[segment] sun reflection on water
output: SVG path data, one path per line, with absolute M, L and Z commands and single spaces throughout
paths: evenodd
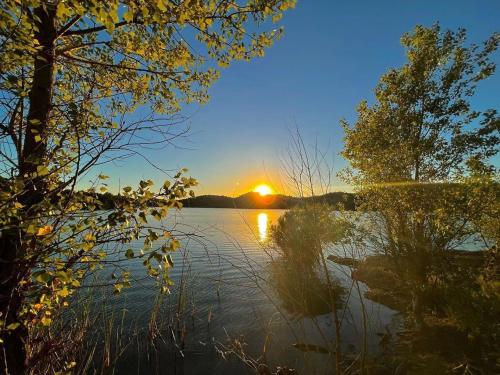
M 259 234 L 260 241 L 263 242 L 267 239 L 268 223 L 268 217 L 267 213 L 259 213 L 257 217 L 257 222 Z

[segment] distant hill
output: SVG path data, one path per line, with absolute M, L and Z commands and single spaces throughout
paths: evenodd
M 190 198 L 181 199 L 184 207 L 201 208 L 228 208 L 251 209 L 289 209 L 302 203 L 313 202 L 313 201 L 327 203 L 333 205 L 341 205 L 347 210 L 355 210 L 355 205 L 354 201 L 355 196 L 351 193 L 339 192 L 328 193 L 320 196 L 302 198 L 278 194 L 262 196 L 256 192 L 250 192 L 236 197 L 230 197 L 219 195 L 203 195 Z M 109 192 L 102 193 L 95 192 L 78 191 L 73 194 L 82 195 L 89 195 L 96 199 L 92 204 L 97 206 L 91 209 L 109 210 L 115 208 L 117 202 L 127 200 L 125 196 L 116 195 Z M 0 176 L 0 189 L 8 181 Z M 158 202 L 153 199 L 148 204 L 152 207 L 156 206 Z M 62 197 L 70 192 L 62 191 Z M 89 207 L 85 207 L 82 209 L 89 209 Z
M 216 195 L 203 195 L 192 198 L 182 199 L 183 207 L 210 208 L 229 208 L 252 209 L 289 209 L 299 204 L 313 201 L 326 203 L 334 205 L 341 204 L 347 210 L 355 210 L 354 197 L 354 193 L 336 192 L 314 197 L 301 198 L 277 194 L 262 196 L 258 193 L 254 192 L 250 192 L 237 197 L 231 197 Z

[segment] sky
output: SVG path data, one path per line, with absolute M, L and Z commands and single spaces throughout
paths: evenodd
M 147 151 L 148 158 L 164 169 L 173 170 L 184 167 L 189 168 L 189 175 L 197 178 L 200 184 L 195 190 L 197 194 L 218 194 L 235 196 L 251 190 L 260 183 L 270 184 L 276 192 L 284 192 L 282 167 L 279 160 L 289 142 L 289 129 L 296 127 L 300 129 L 308 145 L 317 141 L 321 149 L 326 152 L 336 172 L 347 165 L 338 154 L 342 149 L 343 134 L 339 121 L 343 118 L 352 123 L 356 118 L 356 107 L 362 99 L 373 100 L 373 90 L 382 74 L 392 67 L 398 67 L 405 63 L 404 51 L 400 44 L 400 36 L 418 25 L 430 26 L 438 21 L 443 28 L 456 29 L 463 26 L 468 32 L 469 42 L 481 43 L 495 31 L 500 31 L 500 0 L 421 0 L 417 1 L 389 0 L 340 1 L 334 0 L 298 0 L 296 8 L 286 13 L 280 23 L 285 29 L 284 36 L 269 49 L 264 57 L 245 62 L 238 62 L 221 71 L 221 77 L 210 89 L 211 100 L 203 106 L 185 109 L 184 113 L 191 131 L 188 137 L 177 141 L 176 146 L 159 151 Z M 150 178 L 159 183 L 167 177 L 138 156 L 116 165 L 103 166 L 99 171 L 109 175 L 112 186 L 136 185 L 140 179 Z M 479 86 L 473 103 L 477 109 L 500 108 L 500 72 Z M 350 190 L 339 180 L 334 182 L 333 190 Z M 500 54 L 497 50 L 493 60 L 500 64 Z

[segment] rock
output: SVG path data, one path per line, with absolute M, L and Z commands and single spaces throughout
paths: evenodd
M 356 267 L 359 265 L 360 261 L 354 258 L 346 257 L 341 257 L 333 255 L 328 255 L 327 259 L 341 265 L 343 265 L 351 267 Z

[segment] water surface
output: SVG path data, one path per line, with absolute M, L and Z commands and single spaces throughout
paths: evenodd
M 272 249 L 269 228 L 286 211 L 282 210 L 253 210 L 194 208 L 186 208 L 171 215 L 166 223 L 176 234 L 183 234 L 181 248 L 173 256 L 174 266 L 170 274 L 172 281 L 171 294 L 163 300 L 155 323 L 159 333 L 156 350 L 137 349 L 137 345 L 131 345 L 119 359 L 117 371 L 121 374 L 150 373 L 211 374 L 255 373 L 252 367 L 259 362 L 296 368 L 304 373 L 330 373 L 332 358 L 327 354 L 303 352 L 293 347 L 293 343 L 307 343 L 324 347 L 335 338 L 330 313 L 305 318 L 284 309 L 284 302 L 269 283 L 272 260 L 279 255 Z M 131 264 L 132 275 L 139 280 L 117 297 L 107 297 L 103 304 L 115 312 L 125 307 L 126 311 L 122 324 L 124 334 L 134 338 L 138 330 L 146 330 L 151 321 L 151 311 L 158 294 L 154 282 L 146 278 L 142 261 L 138 259 Z M 345 350 L 357 351 L 362 341 L 360 301 L 350 279 L 348 269 L 331 263 L 331 272 L 348 293 L 349 299 L 343 312 L 342 339 Z M 395 328 L 395 313 L 388 308 L 364 299 L 369 318 L 368 347 L 373 352 L 378 351 L 379 335 Z M 139 240 L 131 245 L 138 251 L 142 244 Z

